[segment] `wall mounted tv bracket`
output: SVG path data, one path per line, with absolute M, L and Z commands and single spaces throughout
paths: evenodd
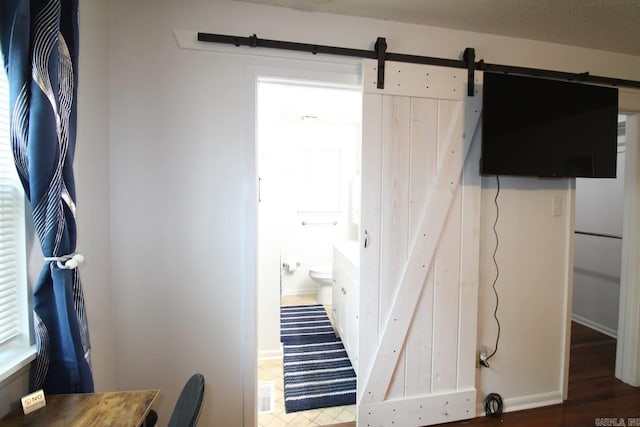
M 228 44 L 243 46 L 267 48 L 343 56 L 372 59 L 378 60 L 377 74 L 377 88 L 384 89 L 385 62 L 390 61 L 468 69 L 468 96 L 474 96 L 474 76 L 475 70 L 530 76 L 597 84 L 610 86 L 640 88 L 640 81 L 620 79 L 592 75 L 588 72 L 578 73 L 571 73 L 532 68 L 485 63 L 482 59 L 475 63 L 475 49 L 468 47 L 464 50 L 461 60 L 457 60 L 387 52 L 387 45 L 385 37 L 378 37 L 374 45 L 374 50 L 365 50 L 285 41 L 262 39 L 255 35 L 244 37 L 197 32 L 197 41 Z

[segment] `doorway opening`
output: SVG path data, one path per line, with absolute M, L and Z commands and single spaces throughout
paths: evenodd
M 271 410 L 258 412 L 258 424 L 262 426 L 313 423 L 319 425 L 355 421 L 355 404 L 308 410 L 285 411 L 283 352 L 280 321 L 281 307 L 320 305 L 324 309 L 331 325 L 328 331 L 335 337 L 336 323 L 334 306 L 333 261 L 336 248 L 358 240 L 360 219 L 360 193 L 362 96 L 360 87 L 342 86 L 328 83 L 268 78 L 258 78 L 256 93 L 256 141 L 257 173 L 259 185 L 257 232 L 258 243 L 257 278 L 258 384 L 273 382 L 273 405 Z M 320 283 L 314 273 L 324 271 L 329 274 L 327 283 Z
M 616 353 L 616 344 L 618 329 L 622 259 L 623 235 L 623 217 L 625 194 L 626 128 L 627 115 L 618 115 L 617 171 L 615 179 L 596 179 L 576 178 L 576 186 L 574 258 L 571 349 L 570 360 L 571 378 L 590 379 L 596 376 L 613 378 L 615 373 Z M 580 386 L 569 382 L 569 398 L 573 387 Z
M 625 156 L 626 144 L 625 133 L 626 115 L 620 115 L 618 121 L 617 173 L 615 179 L 596 179 L 576 178 L 574 281 L 573 304 L 573 320 L 616 339 L 617 333 L 620 277 L 622 253 L 622 238 L 624 195 Z

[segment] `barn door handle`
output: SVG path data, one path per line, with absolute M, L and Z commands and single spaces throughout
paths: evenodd
M 368 230 L 364 230 L 364 236 L 363 240 L 364 248 L 366 249 L 368 247 L 369 243 L 369 235 L 367 231 Z

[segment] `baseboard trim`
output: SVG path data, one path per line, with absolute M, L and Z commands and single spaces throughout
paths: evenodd
M 513 412 L 530 409 L 559 404 L 563 403 L 562 390 L 552 392 L 511 398 L 506 398 L 502 395 L 503 401 L 503 412 Z M 486 416 L 484 411 L 483 402 L 479 402 L 479 405 L 477 409 L 477 416 Z
M 604 334 L 617 340 L 617 331 L 615 330 L 599 324 L 581 316 L 572 313 L 572 320 L 584 326 L 588 327 Z
M 258 354 L 258 359 L 259 361 L 281 359 L 282 357 L 282 349 L 278 349 L 280 350 L 273 350 L 259 351 Z
M 297 289 L 283 290 L 282 295 L 284 296 L 305 295 L 316 295 L 317 293 L 317 288 L 299 288 Z

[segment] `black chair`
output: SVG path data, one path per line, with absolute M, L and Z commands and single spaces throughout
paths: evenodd
M 192 427 L 196 426 L 200 413 L 204 395 L 205 378 L 202 374 L 196 373 L 186 383 L 181 392 L 175 406 L 169 422 L 168 427 Z M 157 421 L 157 413 L 151 409 L 142 426 L 145 427 L 152 427 L 156 425 Z

